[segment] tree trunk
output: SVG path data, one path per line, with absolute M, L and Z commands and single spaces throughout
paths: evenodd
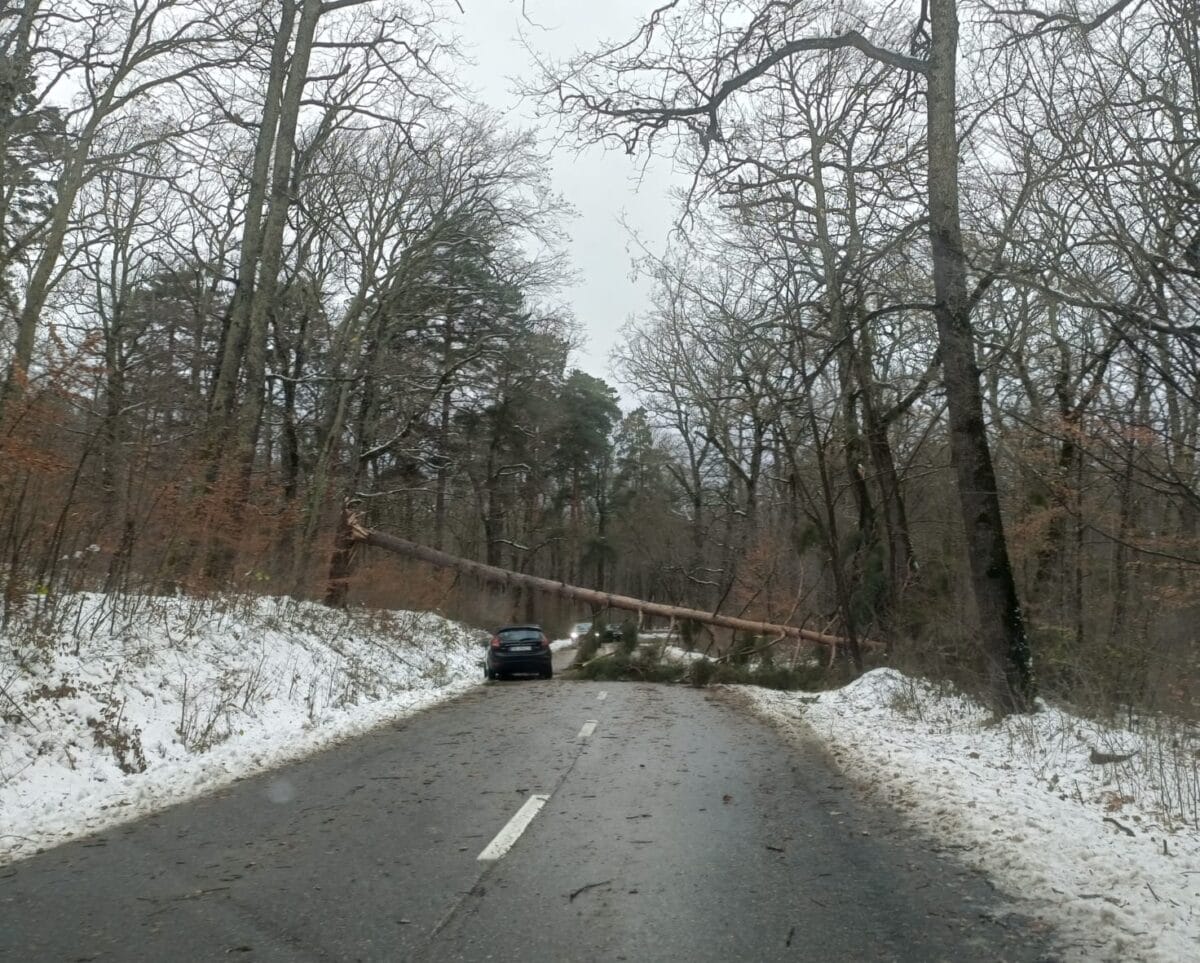
M 324 599 L 325 605 L 335 608 L 346 608 L 349 580 L 353 572 L 360 543 L 356 536 L 354 525 L 354 515 L 348 504 L 342 511 L 335 537 L 333 552 L 331 558 L 326 593 Z
M 587 603 L 599 609 L 617 609 L 679 620 L 686 620 L 763 635 L 779 635 L 831 646 L 846 645 L 846 639 L 797 627 L 720 615 L 618 595 L 614 595 L 535 576 L 523 574 L 453 556 L 401 538 L 361 527 L 351 512 L 345 512 L 339 530 L 338 551 L 345 549 L 343 534 L 348 533 L 356 543 L 365 544 L 442 567 L 449 567 L 485 582 L 536 591 Z M 880 643 L 873 641 L 862 641 L 867 645 L 878 647 Z
M 222 424 L 232 417 L 235 406 L 236 390 L 244 354 L 261 245 L 263 205 L 267 195 L 268 180 L 279 121 L 280 104 L 287 72 L 288 51 L 293 31 L 295 6 L 292 0 L 284 0 L 281 9 L 281 20 L 273 43 L 270 70 L 263 103 L 263 114 L 259 127 L 250 175 L 236 286 L 229 310 L 229 319 L 222 336 L 217 370 L 214 377 L 210 402 L 210 419 Z
M 287 215 L 292 202 L 293 185 L 293 161 L 296 151 L 296 137 L 309 64 L 318 21 L 322 12 L 322 0 L 303 0 L 298 26 L 281 107 L 271 175 L 271 187 L 261 241 L 261 259 L 257 281 L 252 294 L 245 359 L 246 377 L 238 437 L 243 497 L 248 485 L 265 404 L 265 379 L 269 312 L 275 307 Z
M 438 453 L 439 459 L 436 477 L 433 544 L 439 551 L 445 547 L 445 535 L 447 523 L 448 505 L 447 501 L 450 473 L 449 443 L 451 414 L 451 401 L 452 389 L 447 388 L 442 395 L 438 428 Z M 448 318 L 446 342 L 444 353 L 444 371 L 451 364 L 450 354 L 450 323 Z
M 998 490 L 984 419 L 981 383 L 970 316 L 971 302 L 967 289 L 967 261 L 963 246 L 958 203 L 958 147 L 956 123 L 956 69 L 958 24 L 955 0 L 930 0 L 931 42 L 928 77 L 927 114 L 929 151 L 928 196 L 936 303 L 935 312 L 950 425 L 950 441 L 981 638 L 989 669 L 989 690 L 994 707 L 1001 713 L 1028 711 L 1034 692 L 1030 650 L 1005 539 Z
M 872 357 L 873 349 L 870 333 L 864 324 L 860 331 L 856 357 L 867 445 L 880 496 L 880 501 L 888 543 L 889 575 L 887 604 L 889 608 L 898 600 L 917 568 L 909 529 L 903 492 L 888 431 L 888 421 L 881 415 Z
M 806 409 L 813 438 L 813 453 L 818 467 L 825 521 L 821 528 L 825 538 L 839 606 L 842 612 L 847 638 L 848 650 L 856 672 L 862 673 L 864 667 L 859 644 L 856 615 L 853 595 L 846 573 L 831 478 L 813 406 L 809 405 Z M 797 467 L 793 464 L 793 476 Z
M 289 188 L 295 120 L 288 130 L 285 115 L 292 98 L 298 112 L 300 91 L 292 91 L 297 81 L 302 90 L 311 44 L 298 34 L 292 56 L 287 56 L 297 5 L 291 0 L 283 0 L 280 24 L 273 43 L 271 65 L 251 171 L 237 282 L 219 352 L 209 409 L 206 489 L 210 493 L 219 486 L 226 494 L 220 512 L 232 532 L 239 530 L 249 490 L 254 451 L 263 407 L 266 340 L 264 299 L 274 298 L 278 255 L 271 259 L 268 239 L 270 219 L 281 217 L 275 206 L 280 168 L 284 167 L 284 192 Z M 228 576 L 236 553 L 226 539 L 217 538 L 209 547 L 204 574 L 217 582 Z M 238 412 L 237 389 L 242 369 L 247 370 L 242 411 Z M 263 205 L 271 187 L 271 204 L 264 220 Z M 272 284 L 263 292 L 262 282 L 270 275 Z M 231 477 L 221 477 L 232 467 Z M 261 334 L 253 327 L 261 324 Z

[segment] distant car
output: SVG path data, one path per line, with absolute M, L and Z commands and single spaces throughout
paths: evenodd
M 486 679 L 498 679 L 517 673 L 535 673 L 547 679 L 553 676 L 550 640 L 539 625 L 514 625 L 498 628 L 490 640 L 484 670 Z
M 592 627 L 592 622 L 581 622 L 574 625 L 570 632 L 570 639 L 577 642 L 582 638 L 588 635 Z
M 624 634 L 622 625 L 617 623 L 609 623 L 604 632 L 604 637 L 611 641 L 621 641 Z

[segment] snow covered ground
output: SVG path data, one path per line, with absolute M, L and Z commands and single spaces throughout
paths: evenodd
M 290 600 L 249 597 L 237 601 L 80 594 L 58 602 L 53 626 L 32 639 L 27 630 L 0 636 L 0 863 L 217 788 L 251 772 L 270 768 L 450 697 L 482 681 L 480 635 L 428 612 L 340 612 Z
M 786 729 L 819 735 L 846 773 L 879 799 L 901 810 L 916 827 L 964 862 L 978 867 L 1009 895 L 1029 901 L 1020 907 L 1027 916 L 1040 917 L 1059 928 L 1073 959 L 1093 961 L 1180 961 L 1200 959 L 1200 833 L 1195 806 L 1200 794 L 1200 741 L 1178 738 L 1175 744 L 1101 726 L 1053 708 L 997 723 L 977 704 L 887 668 L 870 672 L 842 689 L 818 695 L 743 688 L 757 711 Z
M 220 787 L 249 773 L 273 767 L 460 693 L 482 680 L 483 635 L 429 613 L 338 612 L 289 600 L 246 598 L 237 601 L 110 597 L 83 594 L 59 601 L 52 628 L 0 636 L 0 863 Z M 946 852 L 983 870 L 1031 916 L 1056 925 L 1077 960 L 1200 960 L 1200 737 L 1181 729 L 1153 735 L 1104 727 L 1053 708 L 998 723 L 969 700 L 883 668 L 838 691 L 816 694 L 739 687 L 756 710 L 782 727 L 821 738 L 847 773 L 883 802 L 899 809 Z M 697 658 L 672 646 L 668 659 Z
M 667 645 L 663 647 L 662 656 L 664 660 L 675 662 L 691 662 L 709 659 L 710 657 L 701 652 L 693 650 L 687 650 L 681 647 L 673 645 Z

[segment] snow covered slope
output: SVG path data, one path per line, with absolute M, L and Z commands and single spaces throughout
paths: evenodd
M 32 637 L 26 629 L 0 636 L 0 862 L 213 789 L 245 774 L 274 766 L 449 697 L 482 680 L 479 634 L 431 613 L 340 612 L 290 600 L 250 597 L 236 601 L 146 597 L 135 599 L 83 594 L 59 601 L 53 626 Z
M 425 612 L 338 613 L 313 605 L 278 599 L 200 600 L 79 595 L 58 602 L 52 627 L 0 636 L 0 863 L 216 788 L 248 773 L 275 766 L 456 694 L 482 681 L 483 635 Z M 1054 708 L 997 723 L 975 702 L 883 668 L 838 691 L 816 694 L 739 687 L 755 709 L 786 729 L 820 737 L 848 774 L 887 804 L 898 808 L 948 855 L 977 866 L 1022 905 L 1023 915 L 1055 925 L 1076 960 L 1167 961 L 1200 959 L 1200 747 L 1183 732 L 1173 739 L 1105 727 Z
M 888 669 L 871 671 L 845 688 L 820 695 L 745 688 L 756 710 L 783 727 L 819 736 L 846 772 L 881 801 L 905 812 L 910 821 L 951 855 L 982 870 L 1011 896 L 1027 901 L 1022 911 L 1053 923 L 1066 939 L 1073 959 L 1092 961 L 1179 961 L 1200 959 L 1200 834 L 1193 809 L 1200 790 L 1189 798 L 1183 790 L 1200 772 L 1195 745 L 1165 745 L 1135 733 L 1107 728 L 1053 708 L 997 722 L 979 705 Z

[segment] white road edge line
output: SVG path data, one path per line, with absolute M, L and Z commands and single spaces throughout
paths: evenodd
M 577 737 L 577 740 L 581 741 L 586 739 L 592 735 L 598 723 L 598 720 L 589 720 L 582 727 Z
M 550 795 L 536 794 L 529 798 L 478 856 L 476 861 L 487 862 L 499 860 L 509 851 L 548 800 Z
M 597 696 L 597 701 L 604 701 L 607 697 L 607 691 L 601 691 Z

